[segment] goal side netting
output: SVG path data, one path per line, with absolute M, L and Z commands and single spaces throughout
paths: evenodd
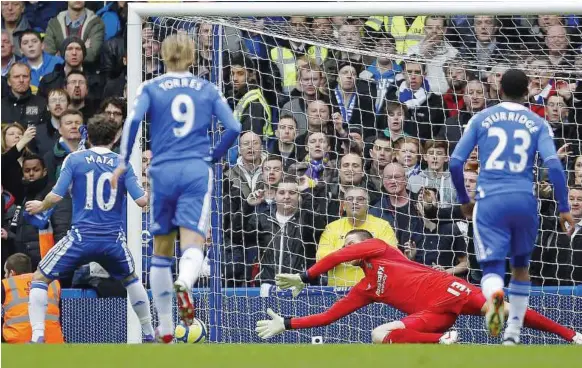
M 482 276 L 476 256 L 472 222 L 459 216 L 447 162 L 469 119 L 481 110 L 500 102 L 500 76 L 509 68 L 522 68 L 530 78 L 528 107 L 548 121 L 554 132 L 554 139 L 572 187 L 582 184 L 581 132 L 582 68 L 580 15 L 494 15 L 489 11 L 486 15 L 406 16 L 282 16 L 178 15 L 134 14 L 128 45 L 128 95 L 141 82 L 165 73 L 159 49 L 165 37 L 179 32 L 189 35 L 196 46 L 196 59 L 191 72 L 218 85 L 245 130 L 255 132 L 242 137 L 216 168 L 207 264 L 194 292 L 198 316 L 208 324 L 212 341 L 228 343 L 261 342 L 254 332 L 256 320 L 265 319 L 268 306 L 284 316 L 300 316 L 324 312 L 362 278 L 363 273 L 356 266 L 340 265 L 293 299 L 289 292 L 275 289 L 274 274 L 302 271 L 333 250 L 338 249 L 353 223 L 394 244 L 411 259 L 478 285 Z M 534 170 L 540 225 L 530 268 L 533 285 L 529 305 L 544 315 L 574 329 L 582 330 L 582 238 L 565 234 L 559 228 L 553 191 L 540 159 Z M 370 331 L 377 326 L 405 316 L 389 306 L 375 303 L 322 328 L 286 332 L 270 342 L 370 343 Z M 149 213 L 130 206 L 128 236 L 132 252 L 139 255 L 143 282 L 149 287 L 149 268 L 152 252 Z M 481 317 L 460 317 L 455 325 L 464 343 L 494 344 L 500 341 L 487 335 Z M 150 137 L 147 120 L 142 125 L 141 143 L 132 156 L 133 165 L 142 167 L 146 187 Z M 563 343 L 559 337 L 526 329 L 522 342 L 540 344 Z M 479 161 L 477 152 L 470 159 L 465 172 L 467 188 L 474 193 Z M 137 338 L 136 320 L 128 322 L 128 339 Z M 209 134 L 214 143 L 220 138 L 220 121 Z M 299 190 L 284 191 L 291 177 Z M 307 5 L 297 4 L 297 12 L 310 14 Z M 285 205 L 296 207 L 296 211 L 285 212 Z M 363 207 L 369 220 L 360 215 Z

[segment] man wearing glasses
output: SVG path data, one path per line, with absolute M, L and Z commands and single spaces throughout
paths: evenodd
M 369 196 L 368 192 L 365 188 L 357 187 L 348 187 L 345 192 L 345 199 L 341 205 L 344 208 L 346 216 L 330 223 L 326 227 L 321 237 L 316 256 L 317 261 L 329 254 L 343 247 L 346 234 L 352 230 L 357 229 L 362 229 L 370 232 L 377 238 L 381 239 L 392 246 L 397 248 L 397 242 L 395 234 L 390 223 L 378 217 L 368 214 L 369 204 Z M 364 277 L 363 271 L 358 267 L 345 264 L 340 264 L 328 272 L 328 286 L 353 286 Z

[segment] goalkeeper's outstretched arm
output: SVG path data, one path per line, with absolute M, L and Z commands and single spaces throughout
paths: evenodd
M 291 317 L 283 318 L 269 308 L 267 312 L 272 319 L 270 320 L 263 320 L 257 321 L 255 330 L 261 338 L 266 339 L 282 333 L 286 330 L 301 329 L 323 326 L 330 324 L 343 317 L 348 315 L 372 302 L 364 295 L 356 289 L 352 289 L 347 296 L 334 303 L 327 311 L 318 314 L 302 317 Z
M 366 259 L 374 257 L 381 256 L 386 250 L 387 244 L 377 239 L 369 239 L 359 243 L 347 246 L 328 255 L 319 261 L 305 272 L 300 275 L 303 282 L 307 283 L 311 280 L 316 278 L 332 269 L 338 265 L 346 262 Z

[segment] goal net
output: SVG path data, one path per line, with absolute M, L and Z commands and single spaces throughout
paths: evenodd
M 581 15 L 515 15 L 297 16 L 149 16 L 141 16 L 141 62 L 129 54 L 130 86 L 164 73 L 159 47 L 166 36 L 182 32 L 190 35 L 196 46 L 196 59 L 191 72 L 218 85 L 246 132 L 216 169 L 212 232 L 209 236 L 208 268 L 195 289 L 198 315 L 208 324 L 212 341 L 231 343 L 260 342 L 254 331 L 255 321 L 265 318 L 267 306 L 287 317 L 324 312 L 363 276 L 361 270 L 342 264 L 294 299 L 289 293 L 275 290 L 274 274 L 300 272 L 330 252 L 341 247 L 345 235 L 355 224 L 398 246 L 411 259 L 478 284 L 481 276 L 475 253 L 472 222 L 459 217 L 455 194 L 447 167 L 448 158 L 470 117 L 484 108 L 500 102 L 500 77 L 507 68 L 523 68 L 530 78 L 528 107 L 549 121 L 572 187 L 582 184 L 581 132 L 582 114 Z M 536 167 L 540 225 L 531 267 L 533 283 L 530 306 L 555 320 L 574 329 L 582 330 L 582 239 L 577 233 L 571 238 L 559 229 L 553 192 L 542 166 Z M 326 343 L 368 343 L 372 328 L 404 316 L 391 307 L 377 304 L 359 310 L 325 328 L 288 332 L 271 341 L 311 343 L 314 337 Z M 486 335 L 481 317 L 461 317 L 455 325 L 465 343 L 499 343 Z M 143 282 L 149 285 L 148 271 L 152 248 L 149 232 L 150 216 L 143 212 L 141 246 Z M 474 194 L 476 173 L 480 163 L 476 152 L 466 166 L 466 187 Z M 141 152 L 134 154 L 133 163 L 148 164 L 148 123 L 143 124 Z M 526 330 L 524 342 L 546 344 L 563 342 L 557 337 Z M 215 141 L 220 135 L 219 122 L 210 134 Z M 574 192 L 573 201 L 582 201 L 582 190 Z M 582 217 L 582 202 L 577 202 L 578 215 Z M 131 69 L 141 64 L 141 76 Z

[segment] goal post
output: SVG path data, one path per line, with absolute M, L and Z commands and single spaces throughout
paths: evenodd
M 399 15 L 494 15 L 498 16 L 551 14 L 582 14 L 582 2 L 578 0 L 557 0 L 552 2 L 549 10 L 547 0 L 512 1 L 502 0 L 475 1 L 467 0 L 403 0 L 399 1 L 322 1 L 314 2 L 292 1 L 226 1 L 173 3 L 163 2 L 129 3 L 127 29 L 127 109 L 131 109 L 144 74 L 142 28 L 146 19 L 152 17 L 196 23 L 206 22 L 212 25 L 212 65 L 209 79 L 221 89 L 225 88 L 222 70 L 228 66 L 223 57 L 226 47 L 223 43 L 227 27 L 252 32 L 265 38 L 271 37 L 349 52 L 357 52 L 372 57 L 378 56 L 378 52 L 369 47 L 359 49 L 323 38 L 319 39 L 308 32 L 297 35 L 287 34 L 288 24 L 274 24 L 261 30 L 245 23 L 245 17 L 276 17 L 289 16 L 330 17 L 339 16 L 366 17 L 380 14 Z M 222 272 L 223 267 L 222 250 L 224 243 L 222 225 L 223 176 L 222 165 L 215 165 L 215 184 L 212 205 L 212 245 L 209 252 L 211 274 L 205 287 L 195 292 L 196 297 L 205 298 L 206 305 L 201 312 L 209 326 L 210 342 L 257 342 L 252 322 L 263 317 L 267 305 L 290 314 L 301 314 L 319 312 L 345 293 L 345 287 L 316 286 L 308 288 L 295 300 L 291 300 L 288 293 L 269 288 L 224 288 Z M 334 342 L 360 342 L 369 340 L 369 331 L 387 316 L 395 318 L 401 315 L 384 306 L 374 305 L 367 310 L 373 317 L 364 312 L 341 321 L 335 326 L 318 329 L 314 332 L 293 332 L 275 342 L 307 342 L 311 336 L 336 335 Z M 539 289 L 531 294 L 540 297 L 538 304 L 547 309 L 557 319 L 565 308 L 565 323 L 582 329 L 582 286 L 569 287 Z M 142 220 L 142 210 L 132 201 L 128 199 L 127 216 L 127 237 L 128 247 L 135 261 L 136 274 L 142 276 L 142 233 L 145 224 Z M 141 326 L 127 299 L 127 342 L 141 343 Z M 130 160 L 136 173 L 141 173 L 144 129 L 140 127 Z M 489 343 L 481 332 L 472 332 L 483 327 L 475 325 L 474 320 L 462 319 L 458 324 L 473 341 Z M 544 289 L 557 297 L 545 306 Z M 219 134 L 215 128 L 212 141 L 217 142 Z M 531 341 L 546 342 L 544 338 L 532 337 Z M 472 68 L 475 64 L 463 64 L 462 68 Z M 575 68 L 564 68 L 573 76 Z M 168 32 L 177 31 L 168 24 Z M 396 57 L 406 59 L 405 55 L 390 55 Z M 310 302 L 312 295 L 317 304 Z

